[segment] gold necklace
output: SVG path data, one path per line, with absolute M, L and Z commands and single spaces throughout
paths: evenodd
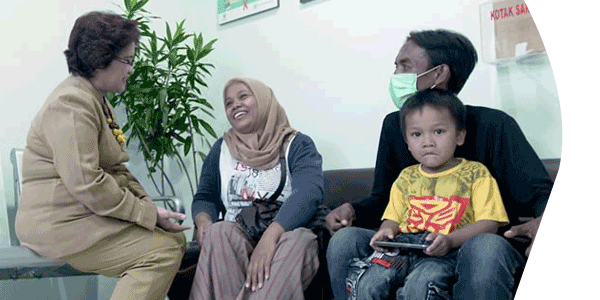
M 106 99 L 107 98 L 103 97 L 103 111 L 107 120 L 107 122 L 112 133 L 119 144 L 123 145 L 126 141 L 126 140 L 125 136 L 123 132 L 112 116 L 107 104 Z

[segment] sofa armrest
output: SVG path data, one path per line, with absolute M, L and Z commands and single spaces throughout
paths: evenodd
M 544 166 L 548 172 L 553 182 L 557 179 L 556 178 L 559 168 L 560 164 L 560 158 L 550 158 L 548 159 L 542 159 L 542 162 Z
M 541 160 L 545 168 L 548 172 L 551 178 L 552 182 L 556 182 L 555 181 L 558 171 L 560 164 L 560 158 L 549 158 L 545 159 Z M 518 218 L 519 222 L 523 223 L 528 222 L 534 219 L 534 217 L 532 216 L 521 216 Z

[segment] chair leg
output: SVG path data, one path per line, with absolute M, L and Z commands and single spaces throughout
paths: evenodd
M 186 252 L 184 256 L 179 270 L 175 277 L 167 295 L 170 300 L 188 300 L 191 290 L 195 275 L 195 272 L 200 252 L 200 247 L 194 240 L 186 245 Z
M 168 295 L 169 300 L 185 300 L 189 299 L 189 297 L 195 275 L 196 265 L 187 267 L 186 269 L 180 269 L 177 274 L 169 290 Z

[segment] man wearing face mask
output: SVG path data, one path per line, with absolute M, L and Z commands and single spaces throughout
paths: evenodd
M 499 234 L 486 234 L 475 236 L 460 246 L 455 273 L 457 279 L 452 288 L 442 292 L 440 287 L 432 286 L 415 276 L 407 279 L 403 285 L 422 290 L 423 295 L 429 294 L 430 299 L 446 299 L 442 294 L 451 293 L 454 299 L 513 299 L 519 275 L 524 266 L 532 244 L 517 243 L 514 236 L 523 236 L 534 240 L 553 184 L 543 165 L 514 119 L 502 111 L 490 108 L 466 105 L 467 113 L 465 143 L 456 149 L 456 156 L 483 163 L 497 180 L 503 201 L 511 224 L 499 230 Z M 332 210 L 325 220 L 332 235 L 327 251 L 328 269 L 335 299 L 344 299 L 348 297 L 344 281 L 348 273 L 348 261 L 357 257 L 366 257 L 372 250 L 368 245 L 380 222 L 372 216 L 381 216 L 389 200 L 390 189 L 402 169 L 418 163 L 411 155 L 401 132 L 399 114 L 397 110 L 385 116 L 381 133 L 375 169 L 375 177 L 371 196 L 355 203 L 346 203 Z M 471 42 L 463 35 L 447 30 L 427 30 L 410 33 L 395 60 L 395 71 L 390 80 L 390 96 L 398 109 L 413 92 L 434 87 L 459 93 L 477 63 L 477 54 Z M 535 219 L 519 226 L 519 215 L 535 215 Z

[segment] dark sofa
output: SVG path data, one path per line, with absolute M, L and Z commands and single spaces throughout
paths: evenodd
M 353 202 L 364 198 L 370 195 L 374 177 L 374 168 L 360 168 L 356 169 L 343 169 L 324 171 L 324 204 L 332 209 L 346 202 Z M 543 159 L 542 162 L 548 171 L 554 182 L 559 167 L 560 159 Z
M 332 209 L 342 204 L 347 202 L 351 203 L 364 198 L 370 195 L 374 179 L 374 168 L 358 168 L 354 169 L 341 169 L 324 171 L 324 204 Z M 325 261 L 321 260 L 322 264 L 316 278 L 307 291 L 312 296 L 317 296 L 320 292 L 322 299 L 332 299 L 328 276 L 326 270 Z M 554 182 L 560 165 L 560 159 L 543 159 L 542 162 L 549 173 Z M 523 221 L 531 218 L 534 216 L 522 216 Z M 314 299 L 311 297 L 306 299 Z
M 354 169 L 345 169 L 329 170 L 324 172 L 324 205 L 332 209 L 344 203 L 357 201 L 370 195 L 374 179 L 374 168 L 356 168 Z M 305 299 L 332 299 L 332 297 L 326 265 L 325 256 L 322 250 L 320 254 L 321 265 L 317 275 L 305 293 Z M 171 300 L 188 298 L 184 297 L 180 298 L 174 294 L 182 294 L 187 295 L 193 276 L 193 272 L 188 272 L 186 276 L 178 276 L 169 294 Z M 543 159 L 542 161 L 554 182 L 560 163 L 560 159 Z M 193 261 L 194 257 L 188 252 L 184 260 L 188 259 Z M 533 216 L 522 216 L 524 220 Z M 329 237 L 327 233 L 325 240 L 325 244 Z M 184 261 L 183 265 L 190 265 Z

